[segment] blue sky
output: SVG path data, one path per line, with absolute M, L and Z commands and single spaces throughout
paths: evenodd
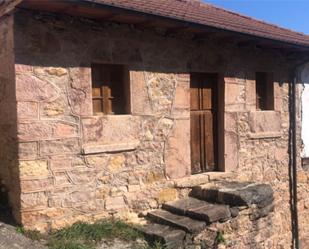
M 213 4 L 220 7 L 253 17 L 257 19 L 265 21 L 271 23 L 309 35 L 309 0 L 204 0 L 204 2 Z

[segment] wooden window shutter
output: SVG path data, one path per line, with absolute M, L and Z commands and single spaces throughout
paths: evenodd
M 256 109 L 259 110 L 274 110 L 274 82 L 273 75 L 272 73 L 258 72 L 256 74 Z
M 93 110 L 94 114 L 110 114 L 108 115 L 117 114 L 128 114 L 130 110 L 129 95 L 129 73 L 125 66 L 120 65 L 92 64 L 92 78 Z

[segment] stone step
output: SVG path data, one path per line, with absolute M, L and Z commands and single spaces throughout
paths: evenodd
M 213 204 L 194 198 L 190 197 L 188 198 L 179 200 L 163 204 L 162 208 L 173 213 L 187 216 L 194 219 L 199 220 L 206 221 L 208 224 L 219 221 L 222 222 L 227 220 L 231 218 L 231 213 L 229 207 L 230 206 L 218 204 Z
M 216 183 L 208 184 L 194 187 L 191 192 L 190 196 L 203 200 L 213 202 L 220 203 L 232 206 L 249 206 L 253 204 L 257 204 L 258 208 L 262 208 L 272 204 L 274 199 L 273 195 L 273 191 L 270 185 L 266 184 L 259 184 L 247 182 L 242 183 L 236 182 L 218 182 Z
M 187 232 L 192 234 L 196 234 L 200 232 L 205 229 L 206 225 L 206 223 L 202 221 L 198 221 L 185 216 L 177 215 L 165 210 L 160 209 L 148 213 L 148 217 L 152 220 L 158 223 L 162 224 L 167 225 L 181 229 Z
M 164 244 L 164 248 L 169 249 L 180 249 L 184 248 L 184 244 L 186 233 L 185 231 L 178 229 L 173 228 L 169 226 L 159 224 L 155 223 L 150 223 L 138 229 L 144 234 L 144 235 L 153 241 L 153 242 L 158 241 Z

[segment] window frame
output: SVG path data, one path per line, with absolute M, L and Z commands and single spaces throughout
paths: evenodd
M 98 63 L 91 63 L 91 73 L 92 79 L 91 83 L 92 87 L 92 106 L 93 110 L 92 112 L 94 116 L 102 115 L 126 115 L 131 114 L 131 108 L 130 73 L 128 66 L 120 64 L 116 64 Z M 102 103 L 97 106 L 102 106 L 99 108 L 95 108 L 94 101 L 99 101 Z M 96 89 L 99 89 L 100 93 L 99 96 L 95 94 Z M 95 109 L 100 109 L 99 111 Z
M 256 87 L 255 85 L 256 103 L 256 110 L 261 111 L 274 111 L 275 109 L 275 105 L 274 100 L 275 102 L 274 83 L 274 74 L 271 72 L 256 72 L 255 75 L 255 81 Z

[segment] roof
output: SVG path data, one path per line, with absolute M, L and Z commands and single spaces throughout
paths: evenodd
M 8 13 L 18 5 L 24 8 L 30 8 L 44 11 L 59 12 L 70 14 L 84 15 L 90 18 L 95 17 L 100 20 L 105 20 L 101 17 L 103 14 L 103 8 L 112 8 L 132 12 L 132 14 L 140 14 L 173 20 L 202 27 L 231 32 L 242 35 L 250 36 L 260 40 L 279 42 L 288 46 L 292 45 L 305 50 L 309 50 L 309 35 L 297 32 L 258 20 L 208 4 L 201 2 L 201 0 L 69 0 L 0 0 L 0 17 Z M 93 9 L 99 8 L 95 11 L 94 16 L 89 15 L 91 11 L 75 7 L 78 5 L 84 5 L 86 4 Z M 76 6 L 73 8 L 69 8 L 69 5 Z
M 94 2 L 115 7 L 163 17 L 166 17 L 187 22 L 225 30 L 232 31 L 253 36 L 275 40 L 287 43 L 309 47 L 309 35 L 307 35 L 300 33 L 261 21 L 220 8 L 194 0 L 85 0 L 83 1 Z

